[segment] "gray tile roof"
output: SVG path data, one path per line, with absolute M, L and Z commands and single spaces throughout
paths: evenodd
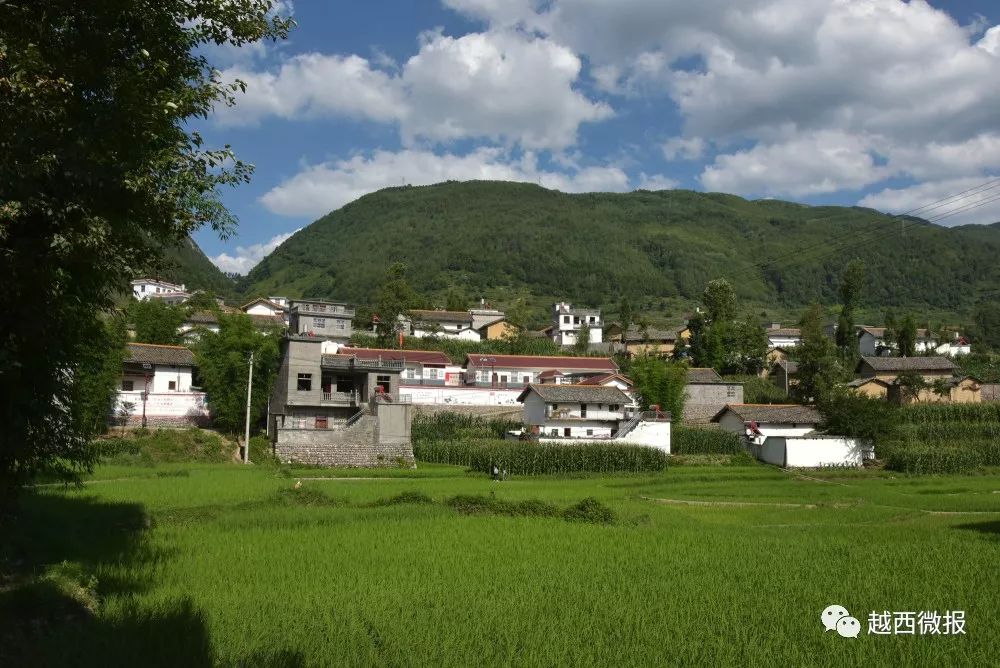
M 815 407 L 792 404 L 729 404 L 715 415 L 711 420 L 717 423 L 725 412 L 731 411 L 744 422 L 755 421 L 759 423 L 776 424 L 818 424 L 822 419 L 821 415 Z
M 687 380 L 688 384 L 721 384 L 725 383 L 724 379 L 712 368 L 689 368 L 687 372 Z
M 862 357 L 859 366 L 867 365 L 877 372 L 935 371 L 944 371 L 953 370 L 957 368 L 954 362 L 948 358 L 939 356 L 923 357 Z
M 588 385 L 531 384 L 519 395 L 518 400 L 523 402 L 529 392 L 534 391 L 546 402 L 559 403 L 618 404 L 623 405 L 631 403 L 631 399 L 623 392 L 615 387 Z
M 182 346 L 176 346 L 134 343 L 127 344 L 128 354 L 125 360 L 126 363 L 144 363 L 175 366 L 194 366 L 194 357 L 191 350 Z
M 794 375 L 798 373 L 798 364 L 796 361 L 788 359 L 783 359 L 775 362 L 774 366 L 779 366 L 783 368 L 788 375 Z

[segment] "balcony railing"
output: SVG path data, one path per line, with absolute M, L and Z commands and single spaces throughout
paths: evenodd
M 321 366 L 329 368 L 356 370 L 380 369 L 391 370 L 401 370 L 405 367 L 402 360 L 393 360 L 377 358 L 360 359 L 354 356 L 338 355 L 322 355 L 321 362 Z
M 294 310 L 299 313 L 306 314 L 314 314 L 343 316 L 353 318 L 355 315 L 355 309 L 347 306 L 327 304 L 309 304 L 301 303 L 295 305 Z
M 348 404 L 357 403 L 357 394 L 354 392 L 350 392 L 324 391 L 322 394 L 322 401 L 343 404 Z

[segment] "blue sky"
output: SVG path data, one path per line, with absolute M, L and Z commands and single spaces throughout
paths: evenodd
M 208 54 L 227 79 L 242 78 L 249 87 L 235 108 L 221 109 L 199 128 L 210 144 L 231 144 L 242 159 L 257 166 L 252 184 L 223 192 L 224 201 L 240 220 L 238 236 L 223 243 L 209 231 L 198 232 L 195 239 L 222 269 L 243 273 L 297 229 L 357 197 L 385 186 L 478 178 L 523 180 L 570 192 L 676 188 L 730 192 L 749 197 L 776 197 L 809 203 L 861 204 L 896 213 L 931 204 L 1000 176 L 1000 5 L 993 0 L 743 0 L 442 0 L 280 0 L 275 10 L 299 23 L 285 43 L 214 49 Z M 1000 221 L 1000 186 L 969 194 L 927 215 L 950 214 L 941 225 Z

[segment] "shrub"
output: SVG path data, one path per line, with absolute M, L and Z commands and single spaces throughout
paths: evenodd
M 459 465 L 488 474 L 494 464 L 512 474 L 529 475 L 586 472 L 600 473 L 657 471 L 666 470 L 669 455 L 650 447 L 609 444 L 564 445 L 540 443 L 490 440 L 414 443 L 414 454 L 419 461 Z
M 734 454 L 744 451 L 738 434 L 717 429 L 703 429 L 674 426 L 671 431 L 671 453 L 678 455 L 707 454 Z
M 430 504 L 434 503 L 433 499 L 423 492 L 414 490 L 408 490 L 387 498 L 379 499 L 371 505 L 380 506 L 400 505 L 409 504 Z
M 96 449 L 102 461 L 106 463 L 151 465 L 156 463 L 175 462 L 223 462 L 231 460 L 233 445 L 214 432 L 193 428 L 188 430 L 160 429 L 155 431 L 137 430 L 125 437 L 104 439 L 93 442 L 91 446 Z
M 274 454 L 271 443 L 266 436 L 259 435 L 250 437 L 249 458 L 252 463 L 260 465 L 274 465 L 279 463 L 278 459 Z
M 568 520 L 594 523 L 611 524 L 616 520 L 614 511 L 609 508 L 593 497 L 588 497 L 569 507 L 563 511 L 563 517 Z

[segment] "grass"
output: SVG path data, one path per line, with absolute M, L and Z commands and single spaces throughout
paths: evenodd
M 234 465 L 165 463 L 152 467 L 102 467 L 84 488 L 38 487 L 26 495 L 15 524 L 0 531 L 0 665 L 483 665 L 992 665 L 1000 626 L 1000 479 L 995 475 L 912 476 L 884 471 L 839 471 L 797 475 L 762 466 L 677 466 L 658 473 L 521 477 L 498 483 L 458 467 L 422 466 L 409 475 Z M 818 613 L 834 602 L 865 621 L 870 611 L 966 610 L 967 636 L 863 636 L 853 641 L 822 632 Z

